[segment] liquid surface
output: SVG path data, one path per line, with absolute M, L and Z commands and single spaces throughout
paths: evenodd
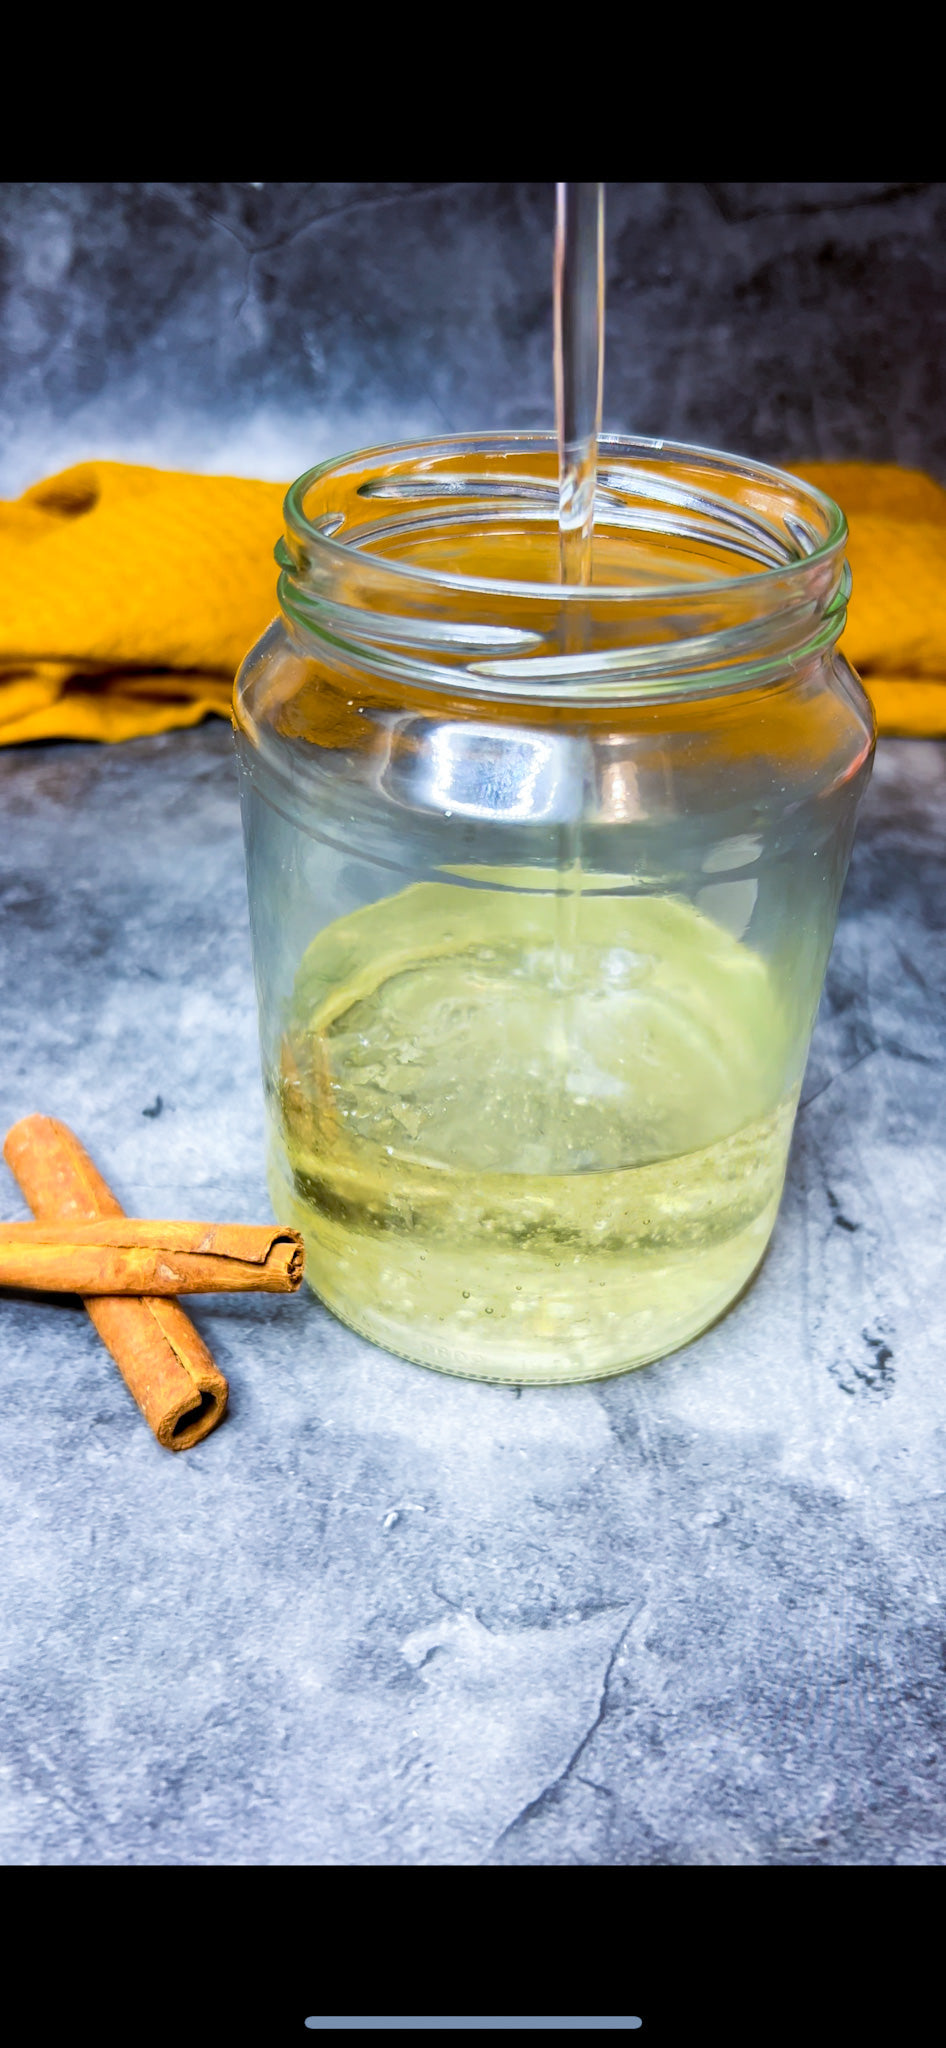
M 759 1264 L 776 1216 L 797 1092 L 784 1093 L 784 1033 L 764 961 L 684 901 L 606 893 L 607 877 L 580 877 L 563 918 L 562 894 L 530 888 L 531 871 L 500 871 L 519 886 L 478 888 L 424 883 L 333 923 L 312 943 L 301 964 L 277 1070 L 267 1077 L 276 1112 L 270 1183 L 277 1214 L 306 1235 L 308 1279 L 338 1315 L 378 1343 L 440 1369 L 519 1383 L 595 1377 L 627 1369 L 686 1342 L 725 1308 Z

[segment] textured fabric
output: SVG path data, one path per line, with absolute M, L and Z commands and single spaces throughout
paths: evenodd
M 905 736 L 946 736 L 946 491 L 922 472 L 883 465 L 841 463 L 807 465 L 796 472 L 834 498 L 845 512 L 851 532 L 847 552 L 854 580 L 848 622 L 841 646 L 872 698 L 880 732 Z
M 0 503 L 0 744 L 60 736 L 113 741 L 194 724 L 210 712 L 228 716 L 234 671 L 276 611 L 273 547 L 282 527 L 283 485 L 236 478 L 200 476 L 97 461 L 78 466 L 29 489 L 17 502 Z M 848 514 L 854 591 L 843 647 L 873 699 L 881 732 L 946 736 L 946 492 L 924 474 L 881 465 L 808 464 L 801 473 L 837 500 Z
M 110 741 L 195 724 L 210 711 L 229 716 L 234 671 L 276 612 L 274 545 L 281 531 L 285 485 L 233 478 L 199 476 L 97 461 L 76 467 L 32 488 L 14 503 L 0 503 L 0 743 L 63 736 Z

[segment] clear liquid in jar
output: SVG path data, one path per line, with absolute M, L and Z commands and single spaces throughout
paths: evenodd
M 609 893 L 608 878 L 583 874 L 571 889 L 569 958 L 563 960 L 560 892 L 530 873 L 510 870 L 499 887 L 423 882 L 333 922 L 315 939 L 302 960 L 277 1064 L 266 1078 L 275 1113 L 270 1186 L 277 1214 L 304 1233 L 309 1282 L 340 1317 L 379 1345 L 444 1371 L 519 1384 L 593 1379 L 648 1362 L 690 1341 L 726 1308 L 760 1264 L 779 1203 L 798 1092 L 787 1088 L 778 1006 L 764 959 L 681 898 Z

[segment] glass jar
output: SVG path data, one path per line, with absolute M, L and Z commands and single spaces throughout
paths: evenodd
M 493 434 L 365 451 L 313 469 L 290 489 L 278 555 L 280 615 L 242 665 L 234 695 L 274 1212 L 305 1235 L 308 1280 L 334 1313 L 381 1346 L 449 1373 L 520 1384 L 576 1381 L 619 1373 L 688 1343 L 730 1306 L 758 1269 L 775 1223 L 802 1076 L 875 736 L 869 701 L 837 649 L 849 587 L 843 514 L 818 491 L 779 471 L 703 449 L 609 435 L 600 442 L 592 586 L 558 584 L 557 451 L 549 434 Z

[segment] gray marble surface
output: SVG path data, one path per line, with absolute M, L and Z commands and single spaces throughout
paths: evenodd
M 554 189 L 550 182 L 443 181 L 266 183 L 40 181 L 0 184 L 0 498 L 71 462 L 102 456 L 288 480 L 341 449 L 485 427 L 553 426 L 551 275 Z M 946 482 L 942 365 L 946 332 L 946 182 L 721 182 L 612 180 L 607 186 L 605 425 L 611 430 L 702 442 L 793 466 L 815 458 L 857 457 L 918 465 Z
M 6 1297 L 0 1304 L 0 1626 L 3 1698 L 0 1856 L 9 1863 L 102 1864 L 937 1864 L 945 1862 L 946 1355 L 943 851 L 946 745 L 884 742 L 860 829 L 807 1078 L 782 1212 L 770 1256 L 749 1295 L 701 1342 L 657 1365 L 602 1385 L 521 1392 L 450 1380 L 386 1356 L 338 1325 L 310 1295 L 197 1302 L 193 1314 L 232 1384 L 230 1418 L 196 1450 L 169 1456 L 151 1437 L 81 1308 Z M 235 773 L 225 725 L 107 748 L 65 743 L 0 753 L 3 1128 L 30 1110 L 58 1114 L 81 1134 L 130 1212 L 265 1219 L 262 1118 Z M 27 1213 L 2 1167 L 5 1216 Z

